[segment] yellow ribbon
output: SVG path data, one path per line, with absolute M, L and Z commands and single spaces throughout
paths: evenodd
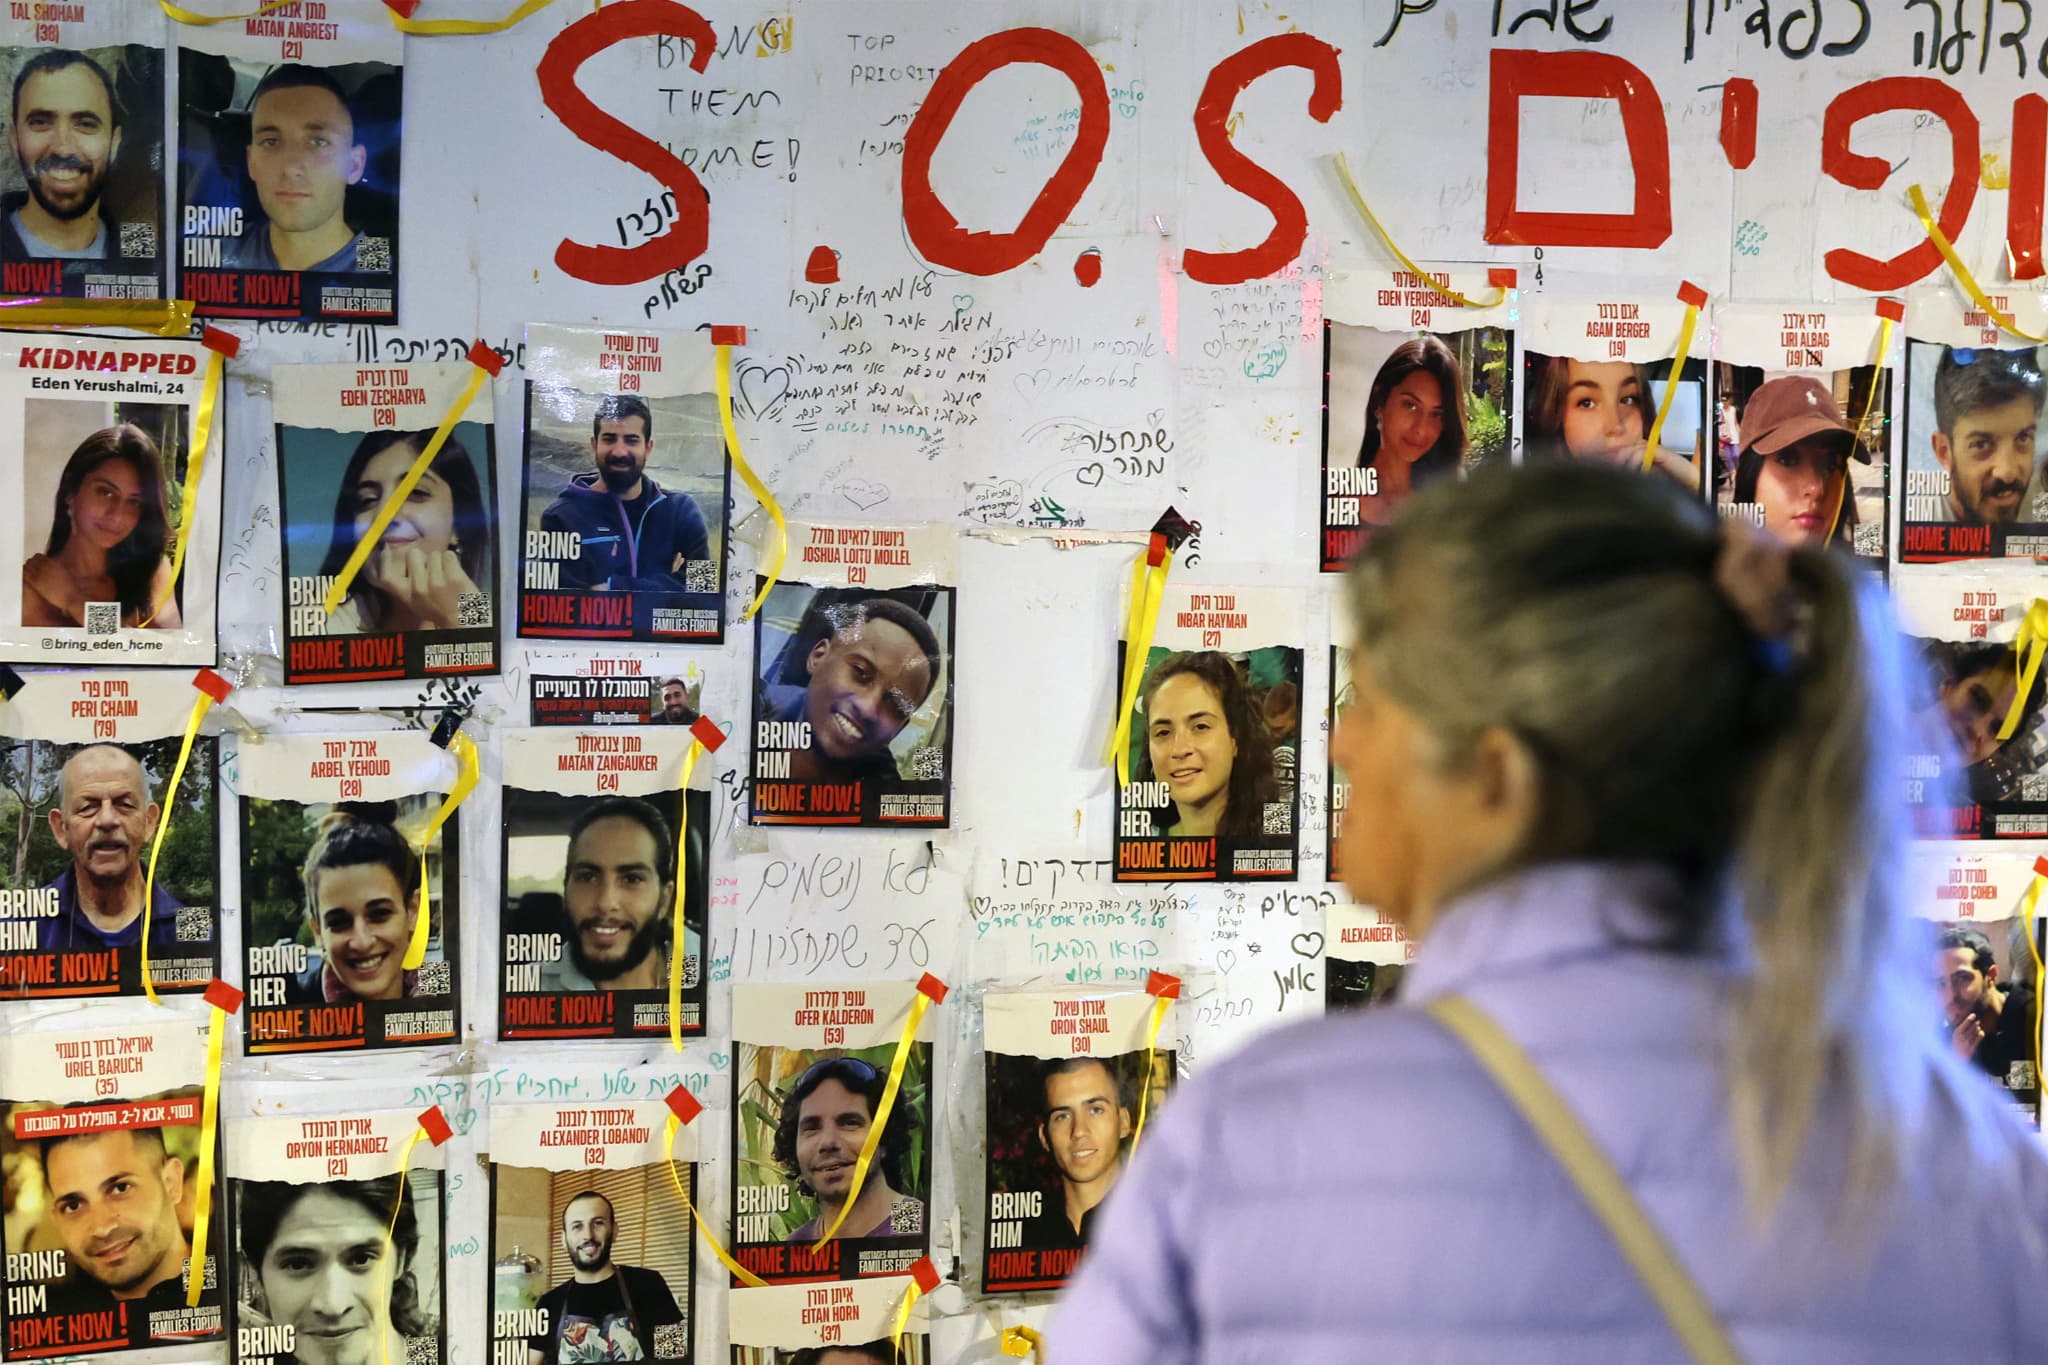
M 761 573 L 761 585 L 740 621 L 747 621 L 759 610 L 768 592 L 778 579 L 786 559 L 787 527 L 783 510 L 778 501 L 745 459 L 734 419 L 732 392 L 732 349 L 730 345 L 716 345 L 716 384 L 723 434 L 734 468 L 773 523 L 775 538 L 773 548 Z
M 1688 301 L 1663 398 L 1647 436 L 1642 470 L 1647 473 L 1653 468 L 1655 455 L 1659 447 L 1662 430 L 1674 405 L 1676 395 L 1681 385 L 1684 366 L 1688 357 L 1700 313 L 1699 305 Z
M 689 787 L 694 768 L 704 749 L 702 742 L 694 736 L 683 760 L 680 783 L 681 795 L 681 826 L 676 851 L 676 879 L 668 978 L 668 1013 L 669 1033 L 674 1051 L 680 1052 L 683 1048 L 680 1014 L 684 950 L 686 939 L 685 906 L 686 899 L 689 834 Z
M 2048 343 L 2048 336 L 2035 335 L 2020 328 L 2014 318 L 1999 311 L 1984 292 L 1939 226 L 1920 186 L 1916 184 L 1908 188 L 1908 196 L 1912 208 L 1929 239 L 1935 246 L 1965 292 L 1977 306 L 1995 321 L 2000 329 L 2022 339 L 2036 343 Z
M 892 1320 L 889 1335 L 893 1357 L 901 1361 L 901 1338 L 909 1323 L 915 1304 L 926 1291 L 919 1278 L 920 1272 L 932 1276 L 935 1289 L 937 1284 L 936 1270 L 927 1259 L 921 1261 L 913 1269 L 910 1283 L 900 1301 Z
M 181 338 L 190 334 L 195 306 L 190 300 L 69 300 L 23 299 L 0 302 L 0 325 L 8 328 L 67 327 L 123 328 L 166 338 Z
M 160 806 L 160 814 L 147 868 L 140 939 L 141 955 L 141 976 L 145 994 L 152 1004 L 162 1004 L 154 988 L 150 963 L 150 941 L 152 932 L 154 879 L 163 843 L 168 830 L 175 801 L 200 726 L 213 703 L 213 697 L 202 688 L 189 715 L 179 754 Z
M 175 593 L 198 511 L 199 489 L 223 382 L 225 358 L 221 352 L 209 350 L 202 392 L 193 418 L 192 443 L 181 498 L 180 523 L 174 546 L 170 576 L 163 599 L 153 604 L 150 613 L 139 623 L 146 628 Z
M 2018 676 L 2015 696 L 1997 736 L 2001 742 L 2011 739 L 2016 732 L 2042 661 L 2044 651 L 2048 651 L 2048 599 L 2035 598 L 2021 620 L 2013 645 Z
M 208 15 L 189 10 L 165 0 L 159 0 L 160 7 L 172 19 L 183 24 L 202 27 L 243 20 L 262 16 L 296 2 L 298 0 L 265 0 L 257 9 L 243 13 L 222 15 Z
M 1494 285 L 1491 298 L 1476 299 L 1436 283 L 1432 276 L 1403 252 L 1368 205 L 1352 177 L 1345 154 L 1339 151 L 1334 158 L 1335 168 L 1339 179 L 1355 208 L 1397 260 L 1429 290 L 1451 302 L 1467 308 L 1484 309 L 1497 307 L 1507 299 L 1508 289 Z
M 415 36 L 461 36 L 490 34 L 506 30 L 550 5 L 554 0 L 526 0 L 504 19 L 479 21 L 467 20 L 418 20 L 406 18 L 393 11 L 388 11 L 394 27 L 403 33 Z
M 447 746 L 458 762 L 458 777 L 443 802 L 422 832 L 417 845 L 420 864 L 420 906 L 414 929 L 401 965 L 404 971 L 416 971 L 423 964 L 430 937 L 431 902 L 427 863 L 428 848 L 435 836 L 479 782 L 479 762 L 476 748 L 468 736 L 457 729 Z
M 1015 1326 L 1004 1329 L 1000 1339 L 1000 1349 L 1004 1355 L 1019 1358 L 1029 1356 L 1035 1361 L 1043 1361 L 1043 1338 L 1038 1332 L 1027 1326 Z
M 681 1126 L 681 1120 L 672 1110 L 667 1117 L 665 1136 L 665 1158 L 676 1192 L 695 1224 L 699 1233 L 716 1258 L 741 1283 L 751 1287 L 766 1287 L 767 1283 L 740 1264 L 725 1249 L 697 1209 L 680 1177 L 673 1154 L 675 1138 Z
M 427 1135 L 423 1126 L 416 1124 L 414 1130 L 403 1145 L 395 1198 L 387 1225 L 386 1253 L 382 1259 L 386 1270 L 385 1304 L 390 1303 L 397 1273 L 397 1257 L 395 1253 L 395 1228 L 406 1198 L 410 1158 L 418 1142 Z M 392 1331 L 387 1322 L 386 1329 L 379 1334 L 382 1365 L 390 1365 L 389 1342 Z
M 1885 363 L 1890 353 L 1895 324 L 1891 317 L 1881 315 L 1879 337 L 1876 347 L 1873 378 L 1868 397 L 1856 424 L 1855 434 L 1859 442 L 1863 441 L 1885 380 Z M 1842 484 L 1839 489 L 1829 531 L 1824 543 L 1831 543 L 1839 527 L 1842 511 L 1847 502 L 1849 481 L 1845 462 Z
M 899 1037 L 882 1095 L 874 1113 L 857 1159 L 851 1184 L 838 1214 L 814 1244 L 814 1249 L 821 1250 L 836 1234 L 857 1201 L 893 1109 L 919 1025 L 932 1002 L 921 988 L 913 998 L 906 1023 Z
M 2037 858 L 2034 865 L 2034 875 L 2022 900 L 2018 913 L 2023 922 L 2025 934 L 2034 971 L 2034 1027 L 2032 1037 L 2034 1046 L 2035 1080 L 2037 1095 L 2048 1096 L 2048 1084 L 2044 1084 L 2041 1072 L 2041 1053 L 2043 1008 L 2042 991 L 2044 965 L 2037 942 L 2034 921 L 2036 909 L 2044 889 L 2048 884 L 2048 858 Z M 2037 1098 L 2036 1115 L 2040 1113 L 2040 1100 Z
M 1139 1111 L 1132 1138 L 1131 1157 L 1135 1158 L 1145 1126 L 1154 1071 L 1158 1038 L 1172 997 L 1162 994 L 1155 998 L 1148 1025 L 1146 1043 L 1146 1071 L 1141 1079 Z
M 482 366 L 472 365 L 471 375 L 427 443 L 398 485 L 384 501 L 372 523 L 357 543 L 327 592 L 323 608 L 330 616 L 339 608 L 355 578 L 414 489 L 426 473 L 468 407 L 490 378 L 490 372 Z
M 1129 591 L 1129 607 L 1125 629 L 1127 646 L 1121 695 L 1106 761 L 1113 762 L 1119 786 L 1129 785 L 1129 736 L 1133 710 L 1137 700 L 1163 600 L 1163 592 L 1174 553 L 1167 547 L 1159 565 L 1150 564 L 1150 546 L 1137 558 Z
M 227 1012 L 218 1004 L 212 1004 L 208 1029 L 207 1064 L 203 1095 L 192 1241 L 186 1291 L 187 1307 L 197 1307 L 202 1293 L 212 1199 L 223 1048 Z

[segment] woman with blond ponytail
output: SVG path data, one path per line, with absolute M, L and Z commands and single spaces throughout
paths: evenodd
M 1990 1084 L 1951 1056 L 1929 1025 L 1926 927 L 1906 913 L 1905 666 L 1880 583 L 1834 552 L 1786 547 L 1714 515 L 1665 481 L 1582 464 L 1492 470 L 1420 491 L 1367 546 L 1347 581 L 1357 697 L 1330 741 L 1351 790 L 1340 839 L 1348 889 L 1421 941 L 1394 1005 L 1275 1032 L 1193 1079 L 1150 1125 L 1051 1324 L 1050 1365 L 1515 1361 L 2017 1361 L 2048 1353 L 2048 1157 Z

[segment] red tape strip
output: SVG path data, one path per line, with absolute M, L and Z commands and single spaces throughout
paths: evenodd
M 233 689 L 231 684 L 223 676 L 211 669 L 202 669 L 198 671 L 193 680 L 194 686 L 205 693 L 216 703 L 224 702 Z
M 1491 267 L 1488 271 L 1488 282 L 1491 287 L 1510 288 L 1516 287 L 1518 277 L 1516 267 Z
M 935 1004 L 942 1004 L 949 990 L 946 984 L 932 974 L 926 973 L 921 977 L 917 988 L 919 993 L 927 997 Z
M 386 7 L 405 19 L 412 20 L 421 0 L 384 0 Z
M 1158 532 L 1153 532 L 1148 543 L 1147 562 L 1149 566 L 1156 567 L 1164 562 L 1167 552 L 1167 545 L 1165 536 Z
M 440 1106 L 436 1105 L 418 1115 L 418 1124 L 426 1133 L 431 1142 L 438 1147 L 448 1141 L 453 1135 L 453 1131 Z
M 1878 316 L 1902 324 L 1904 319 L 1905 306 L 1902 300 L 1883 296 L 1875 301 L 1874 310 Z
M 707 717 L 701 716 L 691 725 L 691 733 L 708 752 L 716 752 L 726 740 L 726 735 Z
M 202 344 L 229 359 L 237 358 L 242 343 L 240 338 L 234 333 L 212 326 L 206 326 L 201 337 Z
M 244 992 L 219 978 L 215 978 L 207 985 L 203 997 L 208 1004 L 230 1015 L 237 1014 L 244 1000 Z
M 665 1098 L 666 1103 L 681 1123 L 687 1125 L 702 1113 L 704 1106 L 686 1088 L 679 1084 Z
M 1705 306 L 1709 297 L 1706 291 L 1690 280 L 1682 283 L 1677 292 L 1677 298 L 1682 302 L 1696 308 Z
M 712 344 L 716 346 L 745 346 L 747 339 L 747 328 L 742 325 L 714 325 L 711 329 Z
M 501 373 L 504 362 L 499 353 L 479 339 L 473 342 L 467 354 L 467 359 L 471 364 L 483 369 L 495 379 Z
M 911 1267 L 910 1274 L 922 1293 L 931 1294 L 941 1285 L 942 1279 L 930 1257 L 923 1257 Z
M 2038 857 L 2035 862 L 2033 868 L 2035 874 L 2039 876 L 2048 877 L 2048 857 Z
M 1178 999 L 1181 993 L 1182 983 L 1179 977 L 1153 970 L 1150 974 L 1145 988 L 1147 993 L 1156 997 Z

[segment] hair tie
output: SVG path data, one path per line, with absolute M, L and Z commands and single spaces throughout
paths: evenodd
M 1741 619 L 1751 637 L 1760 662 L 1773 674 L 1789 674 L 1804 656 L 1805 607 L 1791 580 L 1791 547 L 1747 521 L 1733 518 L 1723 520 L 1712 575 L 1716 588 Z

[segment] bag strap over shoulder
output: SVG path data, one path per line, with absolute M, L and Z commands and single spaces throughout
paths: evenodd
M 1543 1141 L 1617 1245 L 1693 1359 L 1701 1365 L 1741 1365 L 1742 1358 L 1695 1281 L 1637 1201 L 1613 1165 L 1523 1049 L 1484 1012 L 1464 997 L 1450 996 L 1431 1001 L 1424 1009 L 1464 1044 Z

